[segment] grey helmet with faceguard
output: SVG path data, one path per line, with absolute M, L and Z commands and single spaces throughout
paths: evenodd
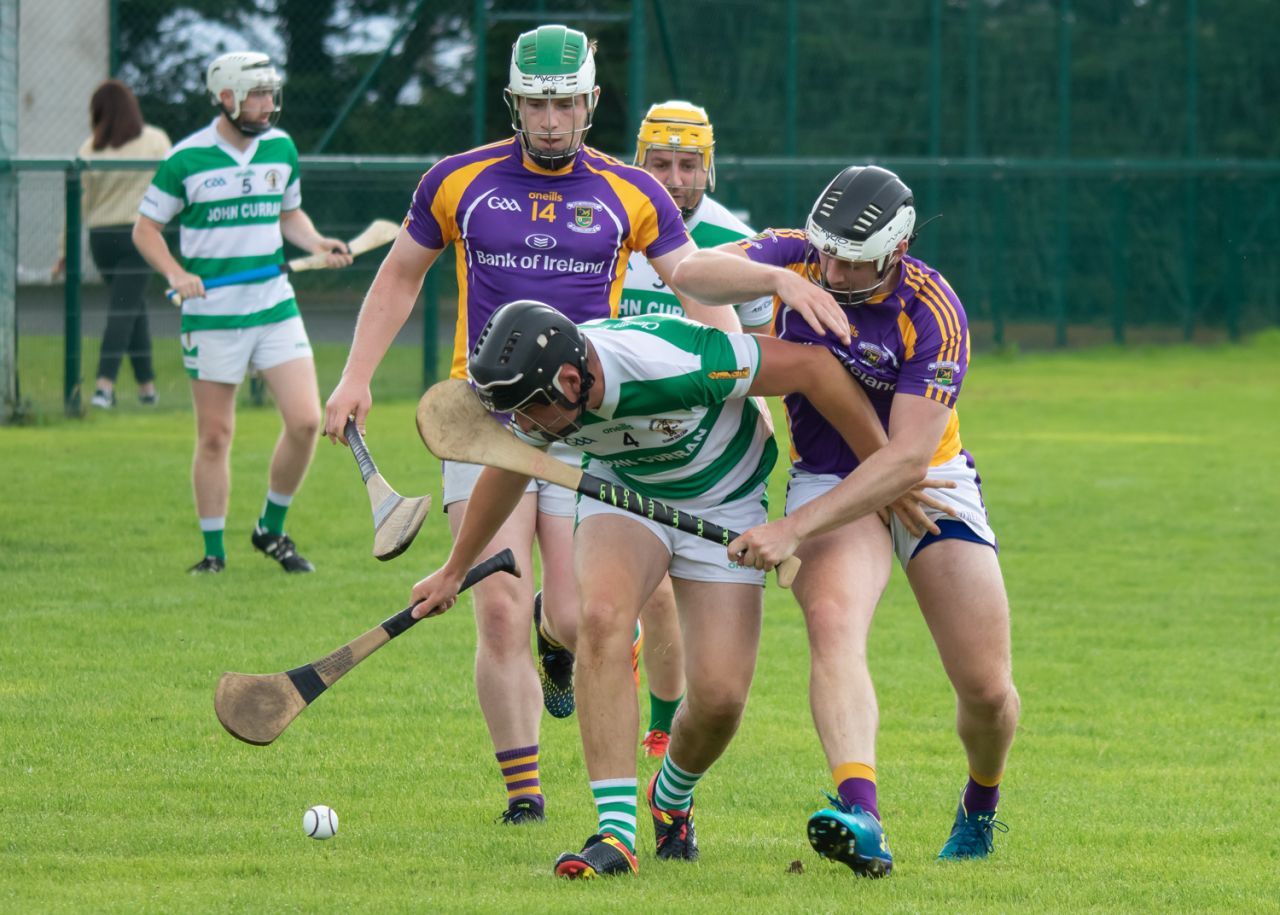
M 223 54 L 209 64 L 206 74 L 206 85 L 213 105 L 221 109 L 231 124 L 244 134 L 251 136 L 263 133 L 276 125 L 282 108 L 282 78 L 267 54 L 247 51 Z M 256 91 L 268 91 L 272 93 L 273 109 L 265 123 L 244 123 L 242 116 L 242 107 L 249 94 Z M 232 92 L 234 102 L 230 111 L 220 97 L 223 90 Z
M 510 112 L 512 129 L 517 133 L 524 151 L 535 164 L 549 170 L 556 170 L 572 162 L 583 145 L 587 131 L 592 124 L 597 94 L 594 44 L 582 32 L 559 25 L 544 25 L 520 35 L 513 46 L 509 70 L 509 82 L 503 93 Z M 558 99 L 574 99 L 585 96 L 586 120 L 580 132 L 573 130 L 567 131 L 568 141 L 563 150 L 542 150 L 531 143 L 530 128 L 520 113 L 520 98 L 544 99 L 550 103 Z M 551 138 L 567 134 L 546 132 L 541 135 Z
M 468 372 L 481 401 L 489 411 L 501 413 L 517 413 L 530 404 L 554 405 L 574 411 L 586 404 L 593 378 L 587 370 L 587 350 L 585 341 L 578 327 L 562 313 L 547 304 L 531 300 L 518 300 L 501 306 L 491 317 L 479 335 L 468 360 Z M 561 387 L 560 372 L 566 363 L 576 366 L 583 381 L 578 399 L 570 399 Z M 580 424 L 576 420 L 555 434 L 540 433 L 544 441 L 554 441 L 577 430 Z
M 806 224 L 806 232 L 810 246 L 822 254 L 848 261 L 874 263 L 878 280 L 870 287 L 854 290 L 831 289 L 816 256 L 809 266 L 809 278 L 828 292 L 843 306 L 860 305 L 882 288 L 901 256 L 898 249 L 901 242 L 912 240 L 916 214 L 912 191 L 896 174 L 875 166 L 852 166 L 845 169 L 832 180 L 813 205 Z

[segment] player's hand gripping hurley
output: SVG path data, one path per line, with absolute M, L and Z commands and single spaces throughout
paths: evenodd
M 223 276 L 203 280 L 203 285 L 206 290 L 227 286 L 266 280 L 287 273 L 318 269 L 327 269 L 329 265 L 325 254 L 321 253 L 296 258 L 284 264 L 272 264 Z M 376 220 L 349 241 L 347 247 L 351 256 L 355 257 L 393 241 L 399 231 L 399 225 L 388 220 Z M 173 305 L 180 306 L 184 298 L 171 288 L 164 294 Z
M 465 380 L 453 379 L 435 384 L 422 396 L 417 411 L 417 423 L 420 435 L 429 450 L 438 458 L 487 465 L 543 480 L 575 491 L 583 495 L 727 547 L 740 534 L 636 492 L 584 473 L 517 439 L 494 420 Z M 800 560 L 793 556 L 780 563 L 775 569 L 779 585 L 788 589 L 800 567 Z
M 309 664 L 284 672 L 262 675 L 229 672 L 222 675 L 216 689 L 214 705 L 219 721 L 232 736 L 249 744 L 266 745 L 274 741 L 305 708 L 343 675 L 389 641 L 420 621 L 411 615 L 416 604 L 406 608 L 330 654 Z M 521 573 L 511 550 L 507 549 L 479 563 L 468 572 L 459 590 L 467 589 L 488 576 L 501 571 L 520 577 Z

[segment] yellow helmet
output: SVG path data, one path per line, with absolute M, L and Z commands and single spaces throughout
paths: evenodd
M 701 153 L 704 167 L 707 172 L 707 191 L 714 191 L 714 139 L 713 128 L 705 109 L 687 101 L 669 100 L 651 106 L 640 126 L 637 137 L 635 165 L 643 167 L 647 153 L 652 148 L 660 148 L 678 151 L 696 151 Z

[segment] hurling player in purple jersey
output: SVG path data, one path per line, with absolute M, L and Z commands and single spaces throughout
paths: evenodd
M 370 378 L 415 304 L 426 272 L 452 244 L 459 296 L 452 377 L 466 377 L 466 357 L 489 318 L 502 303 L 532 297 L 555 301 L 575 322 L 616 315 L 630 253 L 643 251 L 663 279 L 669 279 L 676 263 L 695 249 L 671 196 L 648 174 L 584 145 L 600 92 L 595 83 L 594 45 L 579 31 L 548 24 L 520 35 L 513 47 L 506 95 L 515 136 L 441 160 L 421 179 L 403 228 L 379 270 L 362 307 L 344 374 L 326 404 L 326 434 L 339 441 L 348 415 L 363 429 L 371 405 Z M 492 542 L 492 550 L 509 547 L 527 569 L 537 539 L 543 572 L 541 596 L 536 599 L 530 579 L 493 576 L 474 588 L 477 628 L 475 674 L 478 696 L 506 788 L 506 824 L 543 820 L 545 807 L 538 766 L 541 705 L 560 718 L 573 712 L 572 669 L 579 607 L 572 565 L 573 495 L 536 481 Z M 443 502 L 455 537 L 480 467 L 445 461 Z M 686 303 L 692 318 L 736 331 L 733 310 Z M 535 665 L 528 636 L 536 615 L 539 663 Z M 829 308 L 826 319 L 842 324 L 843 316 Z
M 745 563 L 769 567 L 794 553 L 805 562 L 793 588 L 805 615 L 811 652 L 810 704 L 816 727 L 838 794 L 809 820 L 808 839 L 819 854 L 848 864 L 856 873 L 882 877 L 893 869 L 876 802 L 875 755 L 878 708 L 866 661 L 866 637 L 895 554 L 906 572 L 957 697 L 957 728 L 967 756 L 969 777 L 942 858 L 982 858 L 990 854 L 1000 784 L 1021 706 L 1012 678 L 1008 602 L 973 458 L 961 446 L 955 403 L 969 362 L 970 341 L 965 313 L 956 295 L 937 271 L 906 254 L 916 221 L 912 192 L 894 173 L 871 166 L 847 168 L 836 176 L 815 202 L 804 230 L 772 230 L 738 243 L 696 253 L 677 268 L 676 284 L 706 302 L 732 302 L 771 292 L 781 301 L 774 329 L 780 338 L 826 346 L 839 358 L 870 398 L 888 434 L 888 444 L 871 454 L 855 456 L 803 397 L 786 398 L 794 457 L 785 518 L 750 530 L 728 547 Z M 931 510 L 927 531 L 895 514 L 885 524 L 876 513 L 894 493 L 926 477 L 955 485 L 936 494 L 950 511 Z M 847 315 L 850 342 L 838 343 L 797 320 L 791 306 L 820 298 L 837 303 Z

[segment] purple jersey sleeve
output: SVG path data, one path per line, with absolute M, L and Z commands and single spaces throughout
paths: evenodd
M 435 207 L 445 177 L 453 172 L 448 159 L 444 159 L 434 165 L 421 179 L 414 193 L 406 221 L 406 227 L 411 237 L 424 248 L 441 249 L 453 236 L 446 238 L 445 231 Z
M 954 408 L 969 363 L 970 341 L 966 314 L 958 298 L 942 276 L 918 260 L 904 257 L 904 288 L 914 289 L 914 296 L 899 322 L 905 348 L 903 365 L 898 379 L 897 392 L 922 396 Z
M 691 240 L 679 208 L 665 188 L 647 172 L 638 169 L 638 172 L 628 172 L 628 178 L 633 181 L 637 189 L 646 199 L 649 206 L 641 208 L 641 214 L 647 209 L 654 211 L 651 222 L 645 213 L 638 219 L 633 231 L 641 250 L 648 259 L 652 260 L 677 249 Z
M 776 229 L 770 228 L 754 236 L 740 240 L 736 243 L 752 261 L 780 267 L 803 273 L 808 252 L 808 244 L 804 231 L 796 229 Z

